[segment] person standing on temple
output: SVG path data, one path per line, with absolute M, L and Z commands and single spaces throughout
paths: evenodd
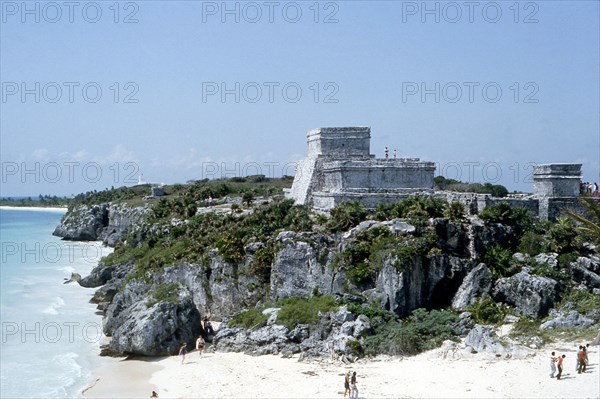
M 394 149 L 393 154 L 393 158 L 396 159 L 397 158 L 397 154 L 396 149 Z
M 385 152 L 385 159 L 388 159 L 389 157 L 389 151 L 387 145 L 385 148 L 384 154 Z

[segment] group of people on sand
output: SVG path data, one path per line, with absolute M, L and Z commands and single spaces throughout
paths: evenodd
M 576 357 L 576 371 L 580 374 L 585 372 L 588 364 L 588 352 L 589 344 L 585 345 L 580 345 Z M 566 355 L 562 354 L 561 356 L 556 357 L 556 352 L 551 352 L 551 362 L 550 364 L 551 368 L 550 377 L 554 378 L 558 369 L 558 373 L 555 378 L 560 381 L 564 368 L 563 363 Z
M 358 392 L 356 375 L 356 371 L 352 372 L 348 371 L 345 375 L 344 380 L 344 398 L 348 394 L 351 399 L 358 399 Z
M 204 336 L 208 337 L 210 335 L 214 335 L 214 330 L 208 317 L 205 317 L 201 325 L 202 330 L 202 334 L 196 339 L 196 349 L 198 353 L 200 357 L 206 345 L 206 342 Z M 180 346 L 178 351 L 178 355 L 181 356 L 181 364 L 184 364 L 186 354 L 188 353 L 187 348 L 187 343 L 183 342 Z

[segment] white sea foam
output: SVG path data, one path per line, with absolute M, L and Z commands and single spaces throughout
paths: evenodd
M 49 261 L 43 257 L 36 259 L 33 255 L 25 257 L 13 256 L 2 260 L 2 289 L 0 293 L 0 307 L 3 322 L 10 322 L 16 329 L 5 342 L 0 342 L 0 361 L 1 375 L 0 398 L 34 397 L 70 398 L 80 396 L 81 391 L 91 379 L 91 370 L 97 368 L 104 360 L 98 357 L 98 343 L 86 341 L 82 327 L 88 323 L 101 323 L 101 317 L 95 314 L 95 306 L 88 302 L 93 292 L 76 284 L 63 284 L 73 271 L 86 276 L 97 263 L 85 260 L 81 250 L 92 243 L 73 243 L 73 257 L 65 251 L 58 261 Z M 47 243 L 62 248 L 63 243 L 59 238 L 51 236 L 52 229 L 59 223 L 61 215 L 56 209 L 46 214 L 39 212 L 14 212 L 2 209 L 2 222 L 0 226 L 3 242 L 23 241 L 27 248 L 35 248 L 35 243 Z M 59 335 L 55 326 L 61 326 Z
M 50 305 L 41 312 L 45 314 L 56 315 L 58 314 L 58 309 L 62 308 L 65 304 L 65 301 L 60 297 L 56 297 Z
M 17 211 L 28 211 L 49 212 L 66 213 L 67 209 L 65 206 L 65 208 L 57 207 L 25 207 L 5 206 L 0 206 L 0 209 L 6 210 Z

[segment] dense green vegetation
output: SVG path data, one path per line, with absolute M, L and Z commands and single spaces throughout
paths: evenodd
M 292 201 L 271 196 L 271 200 L 262 202 L 255 198 L 275 192 L 272 188 L 253 189 L 241 188 L 248 182 L 210 182 L 197 182 L 192 185 L 177 187 L 166 197 L 156 202 L 152 210 L 150 221 L 156 228 L 141 240 L 127 239 L 131 244 L 121 244 L 104 262 L 109 263 L 133 261 L 137 269 L 133 277 L 149 277 L 153 271 L 182 260 L 199 264 L 200 271 L 204 270 L 209 250 L 216 249 L 225 261 L 240 265 L 251 255 L 251 262 L 244 272 L 254 275 L 262 287 L 268 287 L 275 254 L 282 248 L 275 238 L 281 230 L 330 232 L 336 237 L 366 220 L 404 219 L 415 227 L 415 233 L 395 235 L 387 226 L 370 227 L 353 233 L 335 254 L 331 266 L 335 272 L 344 271 L 349 281 L 344 290 L 359 296 L 363 289 L 373 286 L 378 273 L 386 261 L 401 271 L 410 266 L 416 257 L 427 257 L 441 253 L 433 226 L 427 221 L 431 218 L 446 217 L 457 223 L 465 222 L 465 208 L 459 203 L 448 203 L 436 199 L 413 196 L 392 205 L 381 205 L 369 213 L 359 202 L 346 202 L 336 207 L 328 217 L 312 213 L 308 207 L 294 205 Z M 573 219 L 561 218 L 555 223 L 541 222 L 523 209 L 512 208 L 507 202 L 484 209 L 480 216 L 486 224 L 501 223 L 498 229 L 505 238 L 484 253 L 480 260 L 486 263 L 496 278 L 509 276 L 528 266 L 533 274 L 551 277 L 559 282 L 563 300 L 575 302 L 577 310 L 583 313 L 600 307 L 599 299 L 589 293 L 571 292 L 572 284 L 568 265 L 584 252 L 584 234 Z M 395 313 L 370 305 L 347 302 L 348 309 L 356 315 L 363 314 L 370 318 L 372 328 L 369 336 L 347 343 L 354 353 L 361 356 L 385 353 L 393 355 L 412 355 L 437 347 L 445 340 L 454 338 L 453 327 L 459 318 L 454 311 L 417 309 L 400 321 Z M 256 328 L 266 325 L 269 316 L 261 313 L 268 307 L 280 307 L 276 322 L 291 330 L 300 324 L 316 325 L 319 321 L 318 314 L 336 310 L 341 305 L 332 296 L 321 296 L 316 286 L 311 298 L 289 298 L 242 311 L 232 316 L 228 324 L 232 327 Z M 486 296 L 467 308 L 476 324 L 500 324 L 511 309 Z M 197 212 L 197 208 L 207 205 L 202 200 L 208 194 L 217 204 L 226 195 L 240 196 L 244 200 L 229 213 Z M 151 306 L 158 301 L 177 302 L 177 286 L 167 284 L 156 287 L 147 306 Z M 546 333 L 539 331 L 540 320 L 529 321 L 522 317 L 513 330 L 516 337 L 532 334 L 546 338 Z M 558 266 L 537 263 L 531 258 L 543 252 L 558 252 Z M 517 261 L 512 255 L 518 250 L 530 256 Z M 258 242 L 249 253 L 246 248 L 248 244 Z M 173 226 L 171 219 L 186 220 Z
M 29 197 L 25 198 L 15 199 L 10 197 L 2 198 L 0 200 L 0 206 L 27 207 L 64 207 L 68 206 L 71 201 L 71 199 L 65 197 L 61 197 L 45 195 L 40 195 L 36 198 Z
M 469 192 L 483 194 L 490 194 L 496 197 L 504 197 L 508 195 L 508 191 L 504 185 L 494 185 L 490 183 L 467 183 L 452 179 L 447 179 L 441 175 L 434 178 L 434 189 L 461 192 Z
M 116 247 L 114 252 L 105 258 L 105 264 L 114 264 L 133 260 L 138 271 L 132 277 L 149 277 L 148 272 L 181 261 L 202 264 L 209 250 L 216 247 L 225 261 L 235 263 L 243 261 L 246 256 L 244 247 L 249 243 L 258 242 L 265 244 L 265 248 L 258 251 L 251 268 L 262 281 L 268 281 L 270 274 L 270 264 L 276 250 L 274 242 L 277 233 L 282 230 L 305 231 L 311 229 L 312 225 L 308 209 L 302 206 L 295 206 L 291 200 L 275 200 L 271 203 L 256 206 L 253 213 L 243 215 L 219 214 L 212 212 L 196 214 L 188 219 L 188 223 L 183 223 L 177 226 L 169 226 L 168 217 L 155 214 L 151 222 L 158 225 L 162 224 L 168 226 L 140 242 L 138 246 L 122 244 Z M 128 242 L 135 241 L 131 238 Z
M 228 323 L 230 327 L 258 328 L 265 325 L 270 315 L 263 315 L 262 313 L 266 308 L 273 307 L 280 308 L 276 321 L 277 323 L 285 326 L 290 330 L 301 324 L 307 324 L 309 325 L 318 323 L 318 312 L 323 313 L 336 310 L 339 306 L 332 296 L 313 296 L 309 298 L 288 298 L 280 300 L 271 306 L 267 305 L 260 307 L 253 308 L 236 313 Z
M 490 269 L 495 277 L 507 277 L 517 272 L 524 266 L 529 266 L 533 274 L 550 277 L 562 284 L 561 288 L 566 289 L 571 277 L 568 264 L 585 252 L 584 245 L 585 237 L 579 233 L 574 221 L 566 217 L 559 217 L 556 222 L 541 221 L 535 218 L 526 210 L 512 207 L 507 203 L 499 203 L 499 204 L 485 208 L 480 217 L 487 223 L 500 223 L 511 227 L 511 231 L 504 240 L 497 245 L 487 250 L 482 259 Z M 558 268 L 536 262 L 531 259 L 524 262 L 515 260 L 512 256 L 516 252 L 520 252 L 533 257 L 541 253 L 553 252 L 558 254 Z
M 261 174 L 256 176 L 238 177 L 211 180 L 207 179 L 189 182 L 188 184 L 176 184 L 163 186 L 164 194 L 160 201 L 162 212 L 180 216 L 193 213 L 196 206 L 207 206 L 207 199 L 211 197 L 216 205 L 225 197 L 230 196 L 244 197 L 246 203 L 251 202 L 255 197 L 260 196 L 278 195 L 282 193 L 282 189 L 291 187 L 293 177 L 285 176 L 281 178 L 267 178 Z M 149 196 L 151 185 L 144 184 L 131 187 L 112 188 L 99 191 L 92 191 L 77 195 L 73 200 L 73 204 L 97 204 L 107 202 L 125 202 L 131 205 L 141 205 L 145 203 L 152 204 L 158 200 L 145 201 L 144 197 Z
M 455 338 L 451 327 L 458 319 L 455 313 L 443 310 L 435 310 L 415 309 L 411 315 L 401 322 L 391 320 L 384 323 L 371 323 L 376 334 L 366 337 L 362 346 L 362 351 L 367 355 L 373 356 L 383 353 L 393 355 L 414 355 L 440 346 L 444 340 Z
M 168 302 L 177 304 L 179 301 L 179 285 L 176 283 L 166 283 L 157 285 L 152 293 L 152 299 L 147 302 L 146 305 L 148 308 L 159 302 Z
M 494 302 L 492 298 L 488 296 L 478 299 L 473 305 L 468 306 L 466 310 L 471 313 L 472 318 L 475 323 L 484 324 L 497 324 L 501 322 L 508 313 L 508 309 Z
M 390 260 L 395 268 L 401 271 L 417 256 L 426 256 L 434 248 L 437 241 L 434 232 L 429 228 L 418 229 L 414 235 L 396 236 L 386 227 L 377 227 L 357 232 L 356 237 L 347 241 L 346 247 L 343 251 L 336 253 L 332 265 L 335 270 L 345 270 L 350 281 L 358 286 L 372 284 L 374 283 L 374 279 L 386 260 Z
M 276 304 L 277 307 L 282 307 L 277 317 L 277 323 L 285 326 L 290 330 L 294 328 L 299 324 L 316 324 L 318 321 L 318 312 L 324 313 L 335 310 L 339 307 L 335 300 L 332 296 L 324 295 L 326 296 L 313 296 L 309 299 L 301 298 L 288 298 L 280 300 Z

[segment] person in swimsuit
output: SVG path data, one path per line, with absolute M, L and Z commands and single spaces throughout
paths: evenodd
M 179 352 L 180 357 L 181 355 L 181 364 L 183 364 L 185 359 L 185 356 L 187 352 L 186 346 L 188 345 L 185 343 L 183 343 L 180 347 Z
M 205 342 L 202 336 L 199 336 L 197 340 L 196 341 L 196 348 L 198 351 L 200 357 L 205 346 Z
M 345 374 L 344 383 L 344 396 L 345 398 L 347 394 L 350 394 L 350 372 L 348 372 Z

